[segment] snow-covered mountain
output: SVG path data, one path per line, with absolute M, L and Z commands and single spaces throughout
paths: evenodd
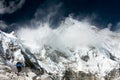
M 42 80 L 46 80 L 41 76 L 46 74 L 50 76 L 48 80 L 120 80 L 120 73 L 119 71 L 120 67 L 119 62 L 120 64 L 120 34 L 118 33 L 112 32 L 107 29 L 100 30 L 93 26 L 90 26 L 88 29 L 88 24 L 84 24 L 76 20 L 74 20 L 70 18 L 68 18 L 58 29 L 52 30 L 49 28 L 45 26 L 46 27 L 41 27 L 37 30 L 41 32 L 39 34 L 37 31 L 33 32 L 35 31 L 28 32 L 29 36 L 25 33 L 22 33 L 16 37 L 14 32 L 10 33 L 5 33 L 1 31 L 0 32 L 0 49 L 1 63 L 5 63 L 3 65 L 10 66 L 12 70 L 10 71 L 17 73 L 18 71 L 16 65 L 19 61 L 23 65 L 22 69 L 26 69 L 28 68 L 32 70 L 32 72 L 36 74 L 36 79 L 33 79 L 34 80 L 37 80 L 37 76 L 38 78 L 39 76 Z M 24 70 L 19 73 L 23 73 L 27 71 Z M 32 34 L 36 34 L 31 39 Z M 32 79 L 31 77 L 27 80 L 32 80 Z M 85 26 L 83 27 L 80 26 Z M 38 43 L 35 42 L 40 42 Z

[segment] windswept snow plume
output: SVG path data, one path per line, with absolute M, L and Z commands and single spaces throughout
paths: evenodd
M 34 29 L 28 28 L 22 28 L 22 29 L 18 31 L 18 37 L 19 37 L 25 41 L 26 41 L 25 44 L 30 44 L 33 48 L 33 44 L 35 47 L 32 49 L 42 46 L 47 45 L 51 46 L 55 48 L 59 48 L 59 49 L 63 48 L 62 50 L 68 47 L 70 48 L 74 48 L 78 46 L 88 46 L 92 45 L 93 46 L 98 45 L 99 42 L 100 44 L 101 39 L 99 35 L 98 37 L 98 33 L 97 35 L 99 29 L 98 29 L 94 26 L 93 26 L 87 22 L 83 21 L 79 21 L 74 19 L 70 17 L 68 18 L 66 18 L 65 21 L 62 22 L 57 29 L 51 29 L 49 23 L 41 23 L 39 27 L 38 25 L 38 28 Z M 31 44 L 32 42 L 32 46 Z

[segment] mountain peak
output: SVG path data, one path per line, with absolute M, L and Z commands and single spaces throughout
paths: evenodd
M 18 71 L 16 65 L 17 63 L 21 63 L 23 66 L 23 68 L 27 68 L 28 67 L 35 70 L 34 71 L 37 75 L 36 69 L 38 70 L 39 74 L 46 73 L 52 74 L 51 75 L 51 76 L 59 74 L 58 75 L 58 79 L 56 80 L 63 78 L 61 77 L 65 77 L 66 73 L 65 75 L 64 73 L 69 70 L 76 73 L 81 72 L 82 72 L 87 75 L 88 74 L 92 74 L 95 76 L 97 76 L 101 79 L 108 75 L 115 69 L 119 69 L 119 58 L 120 58 L 118 53 L 114 53 L 118 51 L 115 47 L 117 39 L 112 40 L 112 38 L 111 37 L 105 38 L 105 40 L 102 44 L 101 42 L 101 46 L 96 46 L 90 45 L 85 47 L 81 46 L 75 48 L 71 48 L 69 47 L 64 49 L 67 51 L 62 51 L 58 49 L 53 47 L 54 46 L 46 45 L 42 46 L 42 50 L 41 48 L 37 48 L 35 51 L 31 50 L 30 46 L 28 44 L 27 48 L 24 44 L 26 44 L 18 38 L 16 37 L 15 37 L 13 32 L 9 34 L 4 32 L 0 31 L 0 35 L 1 39 L 0 46 L 1 57 L 4 61 L 6 65 L 11 67 L 13 72 L 14 71 L 16 72 Z

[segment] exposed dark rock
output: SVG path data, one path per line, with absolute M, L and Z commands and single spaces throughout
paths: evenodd
M 43 74 L 44 73 L 44 69 L 37 63 L 37 59 L 36 62 L 32 62 L 28 56 L 28 54 L 31 55 L 33 54 L 30 54 L 30 52 L 26 54 L 24 54 L 26 53 L 22 51 L 20 52 L 24 55 L 26 67 L 31 67 L 29 68 L 33 69 L 33 72 L 34 70 L 36 74 Z M 35 59 L 35 58 L 34 57 L 34 59 Z
M 86 56 L 83 56 L 80 58 L 86 62 L 89 60 L 89 56 L 87 54 Z
M 85 73 L 81 71 L 77 72 L 74 72 L 73 70 L 67 69 L 69 70 L 66 70 L 65 74 L 62 80 L 101 80 L 97 78 L 94 74 L 90 73 Z
M 105 77 L 105 80 L 115 80 L 113 79 L 117 80 L 120 80 L 120 72 L 120 68 L 118 69 L 114 69 L 108 73 Z M 119 78 L 119 79 L 118 79 L 118 78 Z

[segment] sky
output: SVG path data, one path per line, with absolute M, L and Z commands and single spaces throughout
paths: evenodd
M 115 31 L 118 27 L 119 29 L 120 21 L 119 23 L 120 19 L 120 0 L 1 0 L 0 3 L 0 29 L 7 32 L 14 30 L 20 27 L 24 27 L 23 25 L 29 24 L 33 24 L 30 22 L 34 20 L 37 21 L 46 21 L 48 18 L 49 16 L 49 20 L 51 24 L 52 25 L 54 25 L 50 28 L 56 28 L 57 26 L 60 22 L 62 20 L 66 17 L 70 16 L 70 15 L 75 18 L 79 20 L 86 19 L 92 24 L 98 26 L 98 28 L 103 28 L 110 27 L 110 30 Z

